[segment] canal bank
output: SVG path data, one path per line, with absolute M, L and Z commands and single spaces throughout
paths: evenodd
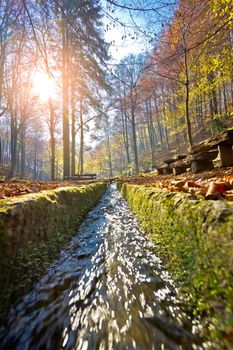
M 1 268 L 0 281 L 0 314 L 2 315 L 15 301 L 17 297 L 27 292 L 38 278 L 44 273 L 46 268 L 57 256 L 60 250 L 73 236 L 84 217 L 96 204 L 106 190 L 107 185 L 104 183 L 97 183 L 87 186 L 58 188 L 58 189 L 25 195 L 6 199 L 0 201 L 0 264 Z
M 222 201 L 207 201 L 192 199 L 189 194 L 170 192 L 165 190 L 135 185 L 123 184 L 121 188 L 121 192 L 135 215 L 154 243 L 156 251 L 175 281 L 189 298 L 189 303 L 195 315 L 199 315 L 207 325 L 209 331 L 213 339 L 220 339 L 223 347 L 232 349 L 233 322 L 233 203 Z

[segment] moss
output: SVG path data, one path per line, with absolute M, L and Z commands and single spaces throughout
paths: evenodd
M 51 191 L 43 191 L 39 193 L 29 194 L 0 201 L 0 264 L 1 268 L 0 281 L 1 288 L 0 295 L 0 315 L 4 314 L 20 295 L 27 292 L 35 281 L 37 281 L 46 268 L 57 256 L 60 250 L 70 239 L 77 231 L 78 227 L 86 213 L 96 204 L 106 189 L 106 184 L 100 183 L 87 186 L 59 188 Z
M 121 191 L 133 212 L 137 217 L 144 228 L 150 235 L 155 244 L 156 253 L 161 257 L 167 269 L 171 272 L 174 279 L 181 289 L 189 298 L 193 313 L 201 315 L 208 327 L 211 336 L 222 341 L 227 348 L 227 338 L 232 336 L 233 316 L 233 277 L 232 273 L 233 261 L 233 202 L 191 200 L 189 194 L 169 192 L 165 190 L 133 185 L 123 184 Z

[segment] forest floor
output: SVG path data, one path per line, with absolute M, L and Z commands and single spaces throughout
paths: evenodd
M 64 180 L 57 181 L 43 182 L 29 181 L 25 181 L 21 180 L 23 181 L 5 181 L 1 183 L 0 184 L 0 199 L 4 199 L 10 197 L 23 195 L 25 194 L 38 192 L 44 190 L 52 190 L 60 187 L 75 186 L 87 185 L 91 183 L 93 183 L 93 181 L 62 181 Z
M 152 187 L 168 189 L 168 190 L 176 192 L 183 192 L 190 193 L 193 197 L 197 196 L 201 196 L 206 199 L 225 199 L 233 201 L 233 167 L 221 169 L 217 168 L 211 171 L 207 171 L 196 174 L 189 172 L 175 176 L 173 174 L 167 175 L 159 175 L 155 172 L 133 176 L 118 178 L 118 182 L 126 182 L 132 184 L 143 185 L 147 187 Z M 44 190 L 52 190 L 60 187 L 73 186 L 78 186 L 87 185 L 98 181 L 100 180 L 84 181 L 65 181 L 62 180 L 58 181 L 43 182 L 29 181 L 7 181 L 0 183 L 0 199 L 32 193 L 38 192 Z
M 126 182 L 132 184 L 143 185 L 147 187 L 165 188 L 171 191 L 178 192 L 183 192 L 190 193 L 193 197 L 200 196 L 206 199 L 225 199 L 233 201 L 233 167 L 223 169 L 217 168 L 213 170 L 209 171 L 202 172 L 197 174 L 193 174 L 190 172 L 175 176 L 173 174 L 167 175 L 158 175 L 155 173 L 142 174 L 136 177 L 125 177 L 118 180 L 121 182 Z

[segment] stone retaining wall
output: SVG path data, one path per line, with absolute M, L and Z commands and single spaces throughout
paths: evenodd
M 77 231 L 78 227 L 84 216 L 88 211 L 94 207 L 105 191 L 107 186 L 104 182 L 80 187 L 66 187 L 53 190 L 0 200 L 0 306 L 0 316 L 14 303 L 16 298 L 22 294 L 27 292 L 33 284 L 45 270 L 49 263 L 57 256 L 59 251 Z
M 233 203 L 224 201 L 208 201 L 191 199 L 189 194 L 170 192 L 166 190 L 127 184 L 123 184 L 120 189 L 124 197 L 128 202 L 131 209 L 143 227 L 150 235 L 155 244 L 156 253 L 161 257 L 166 267 L 171 273 L 176 283 L 189 299 L 190 306 L 194 315 L 199 314 L 206 323 L 211 336 L 216 339 L 220 339 L 221 349 L 225 348 L 230 349 L 229 344 L 232 340 L 233 334 Z

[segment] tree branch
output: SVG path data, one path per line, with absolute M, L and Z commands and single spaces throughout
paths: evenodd
M 160 10 L 172 5 L 175 5 L 175 3 L 170 4 L 168 3 L 165 4 L 158 7 L 145 8 L 133 7 L 125 5 L 118 4 L 114 1 L 112 0 L 108 0 L 106 1 L 113 5 L 122 9 L 130 10 L 130 11 L 147 12 L 157 12 L 155 13 L 159 14 L 159 10 Z

